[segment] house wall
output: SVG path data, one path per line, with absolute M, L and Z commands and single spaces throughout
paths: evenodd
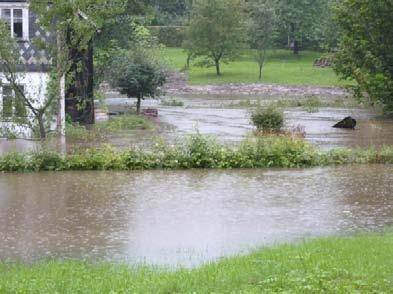
M 26 96 L 30 98 L 35 106 L 41 105 L 46 97 L 47 85 L 49 78 L 49 73 L 53 59 L 45 51 L 37 49 L 32 42 L 35 38 L 47 43 L 55 41 L 48 32 L 46 32 L 40 27 L 36 14 L 29 9 L 28 1 L 21 0 L 7 1 L 0 0 L 0 8 L 4 8 L 23 9 L 23 38 L 18 40 L 19 50 L 21 61 L 18 67 L 18 72 L 19 84 L 24 86 Z M 58 115 L 52 119 L 51 131 L 57 129 L 63 134 L 65 126 L 64 79 L 61 88 L 62 97 L 60 97 L 60 106 L 58 110 Z M 31 131 L 25 126 L 18 125 L 14 123 L 3 121 L 1 115 L 0 116 L 0 129 L 14 129 L 18 137 L 26 138 L 31 136 Z M 0 114 L 2 113 L 3 101 L 2 88 L 0 85 Z M 0 81 L 7 84 L 3 74 L 0 71 Z M 28 112 L 28 116 L 32 119 L 32 114 Z
M 49 79 L 49 73 L 28 72 L 26 73 L 18 73 L 18 84 L 24 87 L 25 91 L 25 95 L 32 101 L 34 106 L 38 107 L 42 105 L 45 99 L 47 91 L 47 86 Z M 28 138 L 32 136 L 31 130 L 29 129 L 27 125 L 21 125 L 3 120 L 1 123 L 1 128 L 9 130 L 19 138 Z M 60 115 L 58 117 L 54 117 L 51 126 L 51 130 L 56 130 L 59 122 L 64 120 L 64 112 L 60 111 Z M 3 107 L 3 94 L 2 87 L 0 87 L 0 113 L 2 113 Z M 0 74 L 0 79 L 2 83 L 6 85 L 8 83 L 1 72 Z M 27 115 L 29 120 L 32 121 L 34 117 L 31 112 L 27 109 Z M 61 131 L 63 130 L 63 126 L 61 126 Z

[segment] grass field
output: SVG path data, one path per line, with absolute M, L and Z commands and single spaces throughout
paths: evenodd
M 32 265 L 20 265 L 0 263 L 0 293 L 278 293 L 390 293 L 393 288 L 393 233 L 387 233 L 383 235 L 366 235 L 349 238 L 328 238 L 297 245 L 289 245 L 268 249 L 264 249 L 247 256 L 230 258 L 192 270 L 179 270 L 175 271 L 146 268 L 131 268 L 119 265 L 91 265 L 80 262 L 44 262 Z
M 345 83 L 339 80 L 331 68 L 322 68 L 314 67 L 313 63 L 315 59 L 321 57 L 322 53 L 318 52 L 302 51 L 299 56 L 293 55 L 291 51 L 281 50 L 269 51 L 266 63 L 263 72 L 262 82 L 267 83 L 287 85 L 307 85 L 330 86 L 341 86 Z M 245 51 L 237 60 L 227 64 L 222 64 L 222 75 L 218 77 L 215 72 L 215 68 L 203 68 L 192 66 L 189 72 L 189 83 L 194 85 L 215 84 L 238 83 L 253 83 L 258 82 L 258 68 L 257 64 L 253 59 L 251 51 Z M 177 70 L 184 68 L 186 61 L 186 54 L 181 48 L 168 48 L 164 50 L 165 58 L 169 66 Z

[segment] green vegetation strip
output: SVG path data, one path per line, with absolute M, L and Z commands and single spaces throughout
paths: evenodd
M 321 68 L 313 65 L 315 60 L 321 57 L 322 52 L 302 51 L 299 56 L 295 56 L 291 51 L 283 50 L 269 50 L 262 74 L 262 80 L 258 81 L 258 66 L 254 58 L 255 53 L 251 50 L 244 50 L 242 54 L 235 60 L 227 64 L 222 64 L 222 76 L 217 76 L 214 68 L 199 67 L 192 65 L 188 71 L 189 83 L 195 85 L 219 84 L 238 83 L 267 83 L 287 85 L 300 85 L 331 86 L 345 86 L 348 82 L 340 81 L 332 68 Z M 183 69 L 186 63 L 187 55 L 183 49 L 177 48 L 167 48 L 163 51 L 163 55 L 166 59 L 169 67 L 179 71 Z M 201 60 L 193 60 L 193 64 L 197 63 Z
M 252 137 L 246 140 L 236 147 L 231 147 L 217 143 L 214 139 L 197 134 L 189 137 L 184 143 L 175 145 L 161 144 L 156 144 L 153 149 L 148 151 L 136 148 L 123 151 L 117 151 L 108 146 L 98 149 L 89 149 L 78 151 L 65 155 L 50 151 L 38 151 L 26 154 L 10 153 L 0 157 L 0 172 L 64 171 L 69 170 L 128 170 L 210 168 L 220 169 L 231 168 L 271 168 L 275 167 L 290 168 L 351 164 L 393 163 L 393 147 L 385 147 L 378 149 L 339 149 L 322 153 L 302 139 L 283 136 L 274 136 Z
M 137 130 L 142 130 L 153 129 L 154 127 L 153 123 L 149 119 L 145 117 L 140 115 L 130 114 L 125 114 L 112 118 L 107 121 L 97 123 L 89 129 L 84 126 L 74 123 L 66 123 L 66 138 L 73 140 L 79 140 L 90 141 L 104 137 L 112 133 L 117 133 L 122 131 Z
M 326 238 L 296 245 L 287 245 L 257 251 L 247 256 L 230 258 L 195 269 L 182 269 L 174 271 L 144 267 L 130 267 L 125 265 L 97 264 L 89 264 L 75 261 L 56 261 L 42 262 L 31 265 L 0 263 L 0 293 L 285 293 L 390 293 L 393 288 L 393 233 L 386 233 L 378 235 L 363 235 L 345 238 Z

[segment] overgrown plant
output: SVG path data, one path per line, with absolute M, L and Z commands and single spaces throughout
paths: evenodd
M 278 133 L 282 129 L 284 122 L 284 118 L 282 110 L 273 106 L 274 105 L 270 105 L 266 107 L 258 106 L 256 110 L 251 113 L 251 120 L 254 126 L 256 126 L 259 132 L 268 133 Z

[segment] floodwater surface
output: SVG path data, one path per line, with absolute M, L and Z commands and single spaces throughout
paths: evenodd
M 393 165 L 367 165 L 299 170 L 201 170 L 179 171 L 37 173 L 29 174 L 0 174 L 0 259 L 28 261 L 45 258 L 72 258 L 95 261 L 114 261 L 174 266 L 193 266 L 224 256 L 245 253 L 251 249 L 275 243 L 288 242 L 317 236 L 350 234 L 359 231 L 378 231 L 393 225 Z
M 131 130 L 115 132 L 107 136 L 103 139 L 99 139 L 89 142 L 85 140 L 74 140 L 54 139 L 44 145 L 47 148 L 63 152 L 76 148 L 97 147 L 107 143 L 118 149 L 126 149 L 137 145 L 147 149 L 158 140 L 173 143 L 183 140 L 184 136 L 197 133 L 213 136 L 222 143 L 237 144 L 253 133 L 254 129 L 250 121 L 251 108 L 232 108 L 231 103 L 243 102 L 237 96 L 231 97 L 206 97 L 197 95 L 185 98 L 177 98 L 185 103 L 183 107 L 170 107 L 160 105 L 159 100 L 146 100 L 142 103 L 145 108 L 152 107 L 159 109 L 159 117 L 151 119 L 155 127 L 151 130 Z M 344 147 L 380 147 L 384 145 L 393 145 L 393 120 L 380 118 L 370 110 L 350 108 L 320 108 L 316 113 L 310 113 L 299 108 L 287 108 L 284 114 L 285 120 L 285 127 L 290 130 L 295 129 L 304 132 L 306 140 L 320 149 L 325 150 Z M 0 155 L 12 151 L 25 152 L 41 148 L 41 143 L 23 140 L 14 140 L 8 141 L 0 138 Z M 115 112 L 130 110 L 135 100 L 125 98 L 107 98 L 108 109 Z M 331 126 L 347 116 L 352 116 L 359 122 L 355 130 L 336 129 Z
M 324 107 L 313 113 L 306 112 L 300 108 L 288 108 L 284 113 L 285 127 L 289 129 L 299 129 L 304 131 L 306 140 L 321 149 L 326 150 L 345 147 L 379 147 L 385 145 L 393 145 L 393 120 L 379 118 L 376 114 L 369 110 L 353 108 L 330 108 Z M 254 132 L 250 119 L 251 108 L 237 108 L 229 107 L 232 103 L 240 101 L 237 97 L 207 97 L 193 96 L 185 99 L 177 98 L 185 103 L 185 107 L 164 107 L 159 105 L 157 101 L 148 100 L 144 102 L 145 107 L 158 107 L 159 115 L 157 122 L 161 125 L 172 126 L 172 128 L 161 129 L 161 137 L 169 140 L 189 134 L 199 133 L 212 136 L 224 143 L 238 143 Z M 352 116 L 359 122 L 355 130 L 334 129 L 332 126 L 347 116 Z M 107 99 L 110 109 L 118 110 L 131 105 L 130 99 L 118 98 Z M 143 136 L 135 138 L 144 142 Z M 147 135 L 147 139 L 151 142 L 151 138 Z

